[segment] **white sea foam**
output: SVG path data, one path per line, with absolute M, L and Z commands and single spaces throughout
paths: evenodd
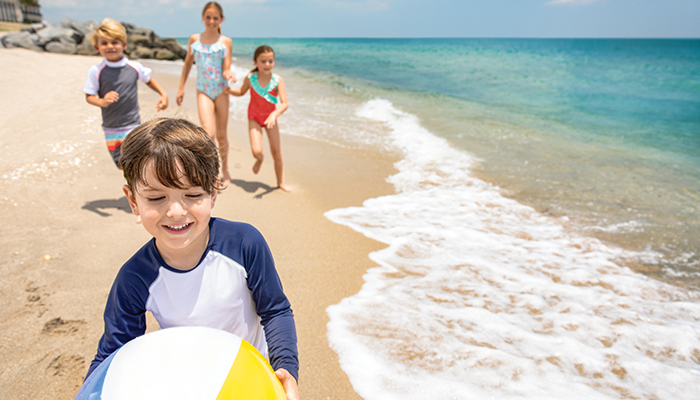
M 586 228 L 587 230 L 596 231 L 606 232 L 610 233 L 617 232 L 623 232 L 627 233 L 634 232 L 643 232 L 645 226 L 648 226 L 648 224 L 632 220 L 632 221 L 608 225 L 609 226 L 591 226 Z
M 476 160 L 421 127 L 416 117 L 396 109 L 387 100 L 371 100 L 357 110 L 359 116 L 384 123 L 390 129 L 394 147 L 405 156 L 396 165 L 400 172 L 389 178 L 397 190 L 397 194 L 364 201 L 363 206 L 329 211 L 326 216 L 389 246 L 369 256 L 380 266 L 367 271 L 362 291 L 329 308 L 328 337 L 356 391 L 365 399 L 586 399 L 653 398 L 694 399 L 700 391 L 698 373 L 700 361 L 700 297 L 694 293 L 655 281 L 619 265 L 618 259 L 642 257 L 653 258 L 658 255 L 632 253 L 606 245 L 595 239 L 569 233 L 557 221 L 502 195 L 497 188 L 469 174 Z

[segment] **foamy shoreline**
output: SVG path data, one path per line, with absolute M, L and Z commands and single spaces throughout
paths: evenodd
M 101 316 L 109 286 L 120 265 L 149 238 L 145 231 L 135 224 L 121 192 L 123 179 L 113 165 L 104 144 L 98 110 L 85 102 L 82 88 L 88 67 L 100 61 L 98 57 L 70 56 L 33 52 L 21 49 L 0 49 L 0 84 L 4 88 L 0 103 L 0 129 L 3 151 L 0 160 L 0 172 L 4 188 L 0 202 L 8 211 L 2 237 L 2 250 L 0 295 L 6 305 L 0 313 L 2 368 L 0 398 L 29 399 L 72 398 L 81 383 L 103 328 Z M 272 249 L 282 281 L 296 315 L 301 360 L 300 389 L 303 398 L 359 399 L 338 365 L 337 355 L 329 347 L 326 339 L 327 307 L 359 291 L 365 270 L 375 265 L 366 255 L 384 246 L 342 226 L 332 223 L 322 215 L 328 210 L 361 204 L 363 200 L 394 192 L 384 178 L 393 173 L 392 161 L 375 153 L 343 149 L 297 137 L 282 136 L 288 181 L 294 190 L 291 195 L 271 188 L 275 181 L 269 152 L 260 175 L 251 174 L 252 161 L 244 122 L 229 122 L 233 183 L 220 195 L 213 215 L 252 223 L 264 234 Z M 161 115 L 184 117 L 197 122 L 193 80 L 189 80 L 184 107 L 178 108 L 174 102 L 179 76 L 154 73 L 154 77 L 164 86 L 170 96 L 170 108 Z M 141 84 L 139 93 L 144 120 L 155 116 L 156 94 Z

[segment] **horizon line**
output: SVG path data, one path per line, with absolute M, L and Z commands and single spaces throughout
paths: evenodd
M 233 39 L 527 39 L 550 40 L 559 40 L 563 39 L 568 40 L 700 40 L 700 37 L 538 37 L 534 36 L 530 37 L 521 37 L 469 36 L 412 36 L 408 37 L 380 36 L 375 37 L 367 36 L 302 36 L 288 37 L 266 36 L 228 36 Z M 170 36 L 172 37 L 185 39 L 190 36 Z

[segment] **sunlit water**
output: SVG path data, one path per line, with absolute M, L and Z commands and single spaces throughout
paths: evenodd
M 700 40 L 479 40 L 457 39 L 413 40 L 246 40 L 234 40 L 234 70 L 241 78 L 252 65 L 252 51 L 264 42 L 277 50 L 277 71 L 286 79 L 291 107 L 280 119 L 282 133 L 393 155 L 399 173 L 387 178 L 396 187 L 396 194 L 366 201 L 363 206 L 329 211 L 325 216 L 388 245 L 386 249 L 369 255 L 379 266 L 368 271 L 361 292 L 329 308 L 329 340 L 357 392 L 365 399 L 597 398 L 695 399 L 700 391 L 700 214 Z M 233 99 L 232 118 L 246 119 L 247 98 Z

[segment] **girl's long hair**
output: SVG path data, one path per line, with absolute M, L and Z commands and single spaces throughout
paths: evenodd
M 219 13 L 223 21 L 224 17 L 222 6 L 218 3 L 214 1 L 213 1 L 206 3 L 204 7 L 202 13 L 202 17 L 206 11 L 210 8 L 212 8 L 216 9 Z M 221 33 L 221 28 L 219 25 L 218 32 L 220 35 Z
M 274 55 L 275 53 L 274 51 L 270 46 L 266 45 L 262 45 L 255 49 L 253 60 L 256 62 L 258 57 L 262 54 L 270 52 Z M 257 66 L 250 72 L 256 72 L 258 71 L 258 67 Z

